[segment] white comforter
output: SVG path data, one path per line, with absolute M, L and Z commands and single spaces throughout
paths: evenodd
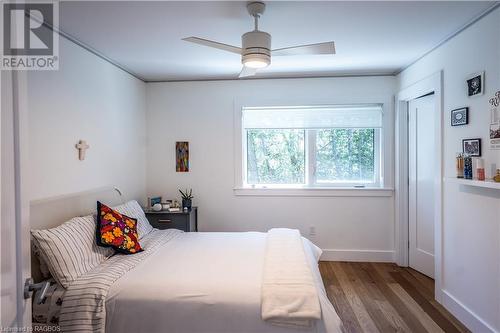
M 321 305 L 322 319 L 311 329 L 293 329 L 275 326 L 261 320 L 261 291 L 266 239 L 266 233 L 248 232 L 246 233 L 185 233 L 165 245 L 115 282 L 109 291 L 106 301 L 106 332 L 123 332 L 236 333 L 267 332 L 271 333 L 290 332 L 341 332 L 341 322 L 333 307 L 327 298 L 317 266 L 320 251 L 308 241 L 304 240 L 304 247 L 318 290 Z

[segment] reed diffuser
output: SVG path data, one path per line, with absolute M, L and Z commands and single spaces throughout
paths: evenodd
M 482 158 L 477 158 L 476 161 L 476 176 L 479 181 L 485 181 L 485 174 L 484 163 L 484 159 Z
M 473 166 L 472 157 L 467 155 L 466 154 L 463 158 L 464 161 L 463 166 L 464 164 L 463 171 L 463 178 L 470 180 L 474 179 L 473 178 Z
M 462 153 L 458 153 L 456 157 L 456 166 L 457 178 L 464 178 L 464 157 Z

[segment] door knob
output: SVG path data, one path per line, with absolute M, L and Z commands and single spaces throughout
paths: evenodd
M 50 282 L 46 281 L 40 282 L 35 284 L 33 278 L 29 278 L 25 281 L 24 292 L 24 298 L 27 299 L 31 297 L 33 291 L 37 291 L 40 290 L 40 291 L 36 296 L 35 300 L 37 304 L 41 304 L 45 301 L 46 297 L 46 294 L 50 286 Z

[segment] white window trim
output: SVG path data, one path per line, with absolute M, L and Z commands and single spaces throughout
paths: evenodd
M 392 185 L 393 171 L 392 151 L 394 134 L 392 129 L 394 124 L 394 99 L 388 96 L 376 97 L 353 97 L 344 100 L 340 99 L 333 100 L 329 99 L 304 97 L 289 97 L 278 99 L 267 99 L 258 97 L 250 98 L 235 99 L 233 116 L 234 128 L 234 184 L 233 191 L 235 195 L 242 196 L 335 196 L 347 197 L 358 196 L 363 197 L 393 196 L 394 189 Z M 379 155 L 381 160 L 375 165 L 379 168 L 380 182 L 378 187 L 367 186 L 363 187 L 345 186 L 321 186 L 279 185 L 273 184 L 268 187 L 262 184 L 257 187 L 244 186 L 246 174 L 246 147 L 243 143 L 246 137 L 242 127 L 242 108 L 247 107 L 297 105 L 336 105 L 339 104 L 381 104 L 383 112 L 383 126 L 381 132 L 380 143 L 377 147 L 383 147 Z M 311 159 L 306 155 L 306 163 L 310 163 Z M 306 179 L 312 175 L 306 173 Z M 309 154 L 314 153 L 309 150 Z M 306 145 L 308 139 L 306 136 Z
M 249 188 L 235 187 L 233 190 L 234 194 L 238 196 L 277 196 L 281 197 L 285 196 L 298 197 L 371 197 L 392 197 L 395 189 L 386 187 L 382 188 L 371 188 L 367 187 L 363 188 L 343 187 L 331 187 L 325 188 L 315 187 L 293 188 Z

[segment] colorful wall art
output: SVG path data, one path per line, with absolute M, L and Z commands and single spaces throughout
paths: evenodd
M 189 142 L 176 142 L 176 172 L 189 172 Z

